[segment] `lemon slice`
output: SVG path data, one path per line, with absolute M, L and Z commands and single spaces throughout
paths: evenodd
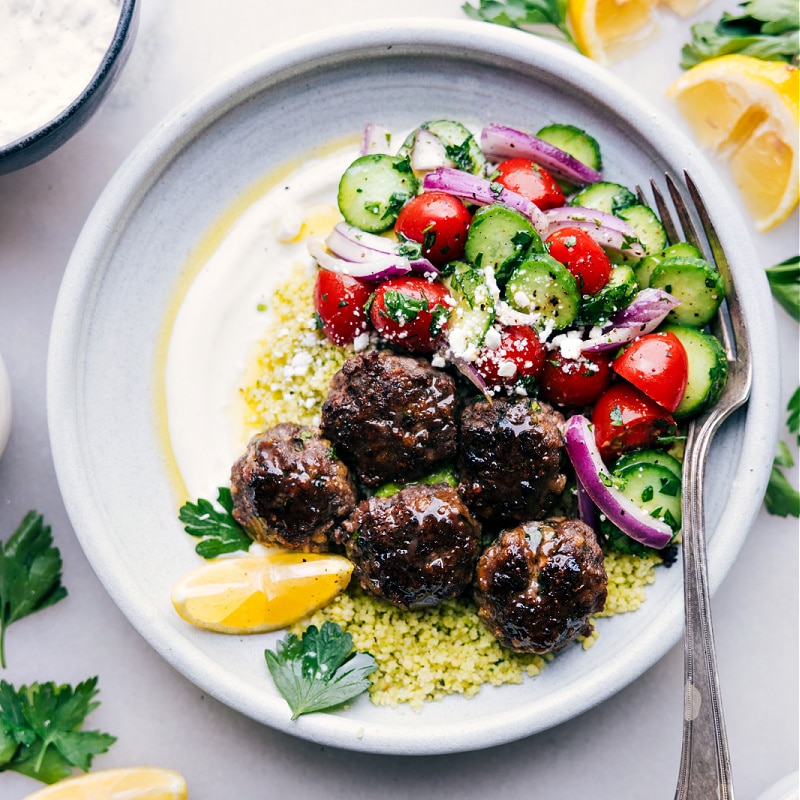
M 186 800 L 188 796 L 185 781 L 181 775 L 171 770 L 152 767 L 135 767 L 104 770 L 61 781 L 31 794 L 24 800 Z
M 638 49 L 657 31 L 658 27 L 653 12 L 659 0 L 568 0 L 567 19 L 581 52 L 602 64 L 618 60 Z
M 715 151 L 718 156 L 728 162 L 734 180 L 759 232 L 770 230 L 786 219 L 798 204 L 798 135 L 798 68 L 779 62 L 769 62 L 743 55 L 727 55 L 702 62 L 685 73 L 667 89 L 667 96 L 675 100 L 700 144 Z
M 285 627 L 328 603 L 348 585 L 354 565 L 346 558 L 331 554 L 312 554 L 280 550 L 263 556 L 248 556 L 211 561 L 181 579 L 173 588 L 171 598 L 176 611 L 184 620 L 197 626 L 222 633 L 241 634 L 265 632 Z
M 696 13 L 710 3 L 710 0 L 664 0 L 664 4 L 680 16 L 685 17 L 689 17 Z

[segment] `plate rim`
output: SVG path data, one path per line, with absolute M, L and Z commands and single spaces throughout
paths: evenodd
M 560 690 L 534 722 L 522 706 L 487 725 L 439 724 L 434 736 L 408 730 L 398 740 L 396 731 L 361 731 L 362 723 L 337 714 L 309 715 L 290 724 L 289 713 L 279 698 L 254 708 L 249 685 L 226 672 L 211 658 L 197 652 L 186 639 L 176 648 L 173 629 L 135 597 L 135 581 L 127 567 L 110 548 L 99 548 L 92 532 L 97 524 L 96 514 L 81 503 L 83 465 L 77 433 L 79 388 L 69 383 L 76 359 L 80 359 L 80 312 L 107 267 L 101 255 L 114 246 L 116 226 L 192 138 L 234 106 L 262 80 L 321 65 L 337 64 L 356 56 L 369 57 L 377 48 L 391 46 L 397 51 L 445 46 L 463 48 L 466 40 L 472 49 L 553 74 L 543 63 L 558 48 L 558 61 L 567 61 L 605 103 L 622 96 L 641 116 L 636 129 L 649 139 L 659 127 L 678 143 L 698 184 L 724 197 L 719 181 L 697 148 L 643 99 L 607 71 L 560 46 L 520 32 L 471 21 L 451 21 L 445 29 L 433 29 L 430 20 L 403 19 L 345 25 L 296 39 L 253 55 L 175 108 L 134 150 L 112 178 L 88 218 L 65 271 L 53 317 L 47 364 L 47 412 L 56 475 L 70 520 L 90 564 L 123 614 L 157 652 L 192 682 L 236 710 L 291 735 L 347 750 L 408 755 L 460 752 L 488 747 L 534 734 L 573 717 L 602 702 L 640 676 L 679 640 L 683 621 L 683 606 L 672 602 L 662 613 L 667 633 L 646 635 L 623 655 L 615 672 L 604 672 L 584 699 L 565 714 L 558 712 Z M 766 441 L 777 438 L 779 408 L 767 375 L 778 375 L 777 354 L 761 351 L 753 394 L 760 402 L 755 414 L 764 421 Z M 761 504 L 754 501 L 748 520 L 737 520 L 744 533 L 710 542 L 714 557 L 709 566 L 711 591 L 716 589 L 734 561 Z M 764 325 L 775 342 L 773 305 L 760 302 Z M 749 497 L 762 496 L 769 471 L 766 467 L 749 488 Z M 734 233 L 737 245 L 754 254 L 754 246 L 741 225 Z M 726 509 L 718 527 L 735 522 Z M 619 673 L 636 673 L 620 683 Z M 763 301 L 763 292 L 750 302 Z

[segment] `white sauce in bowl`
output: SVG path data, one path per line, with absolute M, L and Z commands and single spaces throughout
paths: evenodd
M 120 15 L 120 0 L 4 0 L 0 5 L 0 148 L 46 125 L 68 107 L 87 87 L 99 66 L 112 40 Z
M 336 207 L 336 189 L 340 176 L 358 153 L 352 146 L 323 157 L 306 160 L 301 167 L 277 183 L 243 212 L 201 267 L 181 301 L 167 346 L 165 385 L 168 435 L 179 472 L 190 497 L 214 498 L 218 487 L 227 485 L 232 464 L 243 451 L 247 440 L 238 396 L 255 348 L 263 337 L 265 317 L 275 285 L 300 261 L 311 269 L 314 263 L 307 250 L 308 238 L 300 228 L 317 213 L 330 220 Z

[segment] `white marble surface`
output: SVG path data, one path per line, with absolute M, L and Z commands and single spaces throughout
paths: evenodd
M 680 748 L 682 649 L 677 646 L 641 678 L 602 705 L 557 728 L 522 741 L 479 753 L 407 759 L 356 754 L 321 747 L 265 728 L 211 700 L 169 667 L 137 634 L 107 596 L 85 559 L 65 514 L 52 466 L 46 422 L 45 373 L 49 325 L 61 276 L 82 225 L 107 180 L 132 148 L 172 107 L 248 54 L 306 32 L 341 22 L 402 16 L 428 17 L 437 26 L 462 17 L 459 0 L 408 0 L 401 6 L 369 0 L 296 0 L 286 5 L 260 0 L 143 0 L 140 34 L 127 69 L 105 106 L 76 138 L 41 163 L 0 179 L 0 349 L 8 369 L 15 405 L 10 441 L 0 464 L 0 537 L 7 538 L 30 507 L 43 513 L 63 554 L 68 600 L 12 626 L 5 642 L 10 665 L 0 677 L 17 685 L 38 681 L 74 682 L 99 674 L 100 704 L 88 724 L 119 737 L 108 753 L 95 759 L 95 769 L 148 763 L 174 768 L 186 775 L 192 800 L 294 796 L 302 798 L 476 798 L 499 793 L 512 797 L 647 799 L 673 796 Z M 750 800 L 798 766 L 798 523 L 769 516 L 762 511 L 737 561 L 714 599 L 715 629 L 738 800 Z M 678 73 L 679 44 L 688 36 L 689 22 L 666 16 L 663 35 L 643 54 L 612 67 L 673 119 L 681 121 L 661 94 Z M 778 308 L 784 403 L 798 383 L 798 333 L 796 324 Z M 764 267 L 798 252 L 797 217 L 771 234 L 754 234 Z M 0 798 L 20 800 L 40 785 L 14 773 L 0 774 Z M 699 16 L 715 20 L 729 2 L 713 4 Z

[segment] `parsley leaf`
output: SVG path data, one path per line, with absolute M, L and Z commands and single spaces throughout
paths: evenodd
M 465 2 L 461 9 L 471 18 L 553 38 L 561 39 L 579 49 L 567 25 L 567 0 L 478 0 L 477 7 Z M 554 27 L 559 33 L 555 34 L 548 33 L 540 28 Z
M 765 269 L 772 294 L 777 301 L 796 321 L 800 322 L 800 256 L 796 256 L 787 259 L 772 267 Z
M 377 667 L 372 656 L 358 651 L 353 652 L 353 643 L 351 635 L 343 632 L 338 624 L 326 621 L 319 630 L 315 625 L 307 627 L 301 638 L 291 633 L 278 642 L 276 652 L 265 650 L 266 663 L 278 690 L 290 706 L 293 720 L 303 714 L 335 708 L 365 691 L 369 686 L 368 677 Z
M 785 442 L 779 441 L 765 496 L 765 505 L 768 513 L 783 517 L 791 516 L 800 518 L 800 494 L 791 484 L 780 468 L 792 467 L 795 463 Z
M 205 499 L 199 499 L 195 505 L 187 501 L 179 510 L 179 520 L 183 522 L 186 532 L 193 536 L 201 538 L 195 549 L 200 556 L 207 559 L 215 558 L 219 555 L 248 549 L 252 541 L 232 515 L 233 504 L 230 489 L 225 487 L 219 487 L 217 503 L 224 511 L 217 510 L 211 502 Z
M 800 386 L 798 386 L 789 401 L 787 406 L 788 416 L 786 422 L 787 427 L 791 433 L 796 434 L 798 447 L 800 444 Z
M 67 592 L 61 583 L 62 558 L 58 549 L 52 545 L 51 527 L 44 524 L 43 516 L 30 510 L 4 546 L 0 542 L 0 666 L 6 667 L 4 642 L 6 629 L 13 622 L 56 603 L 66 596 Z
M 750 0 L 739 5 L 743 13 L 735 14 L 724 12 L 716 23 L 709 21 L 698 23 L 692 26 L 692 40 L 682 48 L 681 68 L 688 69 L 705 60 L 728 54 L 737 53 L 765 60 L 792 63 L 800 48 L 798 33 L 800 29 L 800 12 L 796 0 Z
M 97 677 L 81 682 L 74 688 L 68 685 L 59 686 L 51 682 L 43 684 L 34 683 L 17 690 L 7 682 L 0 680 L 0 771 L 12 770 L 49 784 L 70 776 L 75 768 L 88 771 L 94 756 L 107 751 L 116 738 L 105 733 L 79 730 L 85 718 L 99 703 L 91 699 L 97 694 Z

